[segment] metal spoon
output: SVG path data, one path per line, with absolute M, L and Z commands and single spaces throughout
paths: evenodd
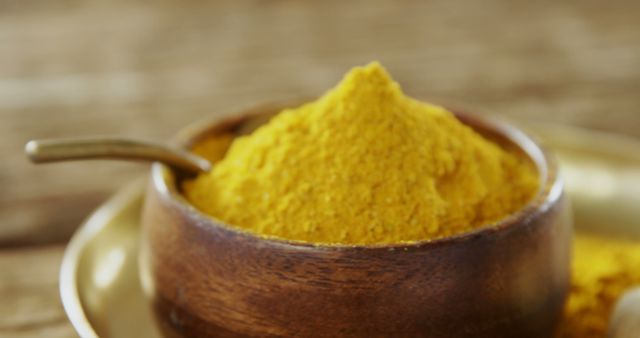
M 128 160 L 157 161 L 189 174 L 196 174 L 209 171 L 212 164 L 207 160 L 182 149 L 159 143 L 124 138 L 110 137 L 97 137 L 96 138 L 68 139 L 32 140 L 25 145 L 25 151 L 30 160 L 35 163 L 42 163 L 83 159 L 113 159 Z

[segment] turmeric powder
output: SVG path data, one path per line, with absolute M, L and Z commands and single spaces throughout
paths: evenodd
M 294 109 L 285 109 L 251 134 L 234 139 L 223 159 L 214 165 L 213 170 L 183 184 L 184 192 L 189 201 L 204 212 L 228 224 L 245 229 L 261 236 L 323 244 L 344 244 L 357 245 L 410 242 L 441 238 L 472 230 L 499 220 L 523 207 L 538 190 L 538 172 L 526 156 L 509 151 L 486 139 L 464 124 L 444 108 L 407 97 L 379 64 L 374 62 L 364 67 L 357 67 L 350 71 L 337 86 L 318 99 Z
M 208 137 L 198 141 L 192 148 L 191 152 L 204 158 L 213 163 L 217 162 L 224 157 L 226 152 L 233 140 L 234 136 L 230 133 L 225 133 L 223 134 L 216 135 L 213 137 Z
M 629 288 L 640 285 L 640 243 L 628 240 L 606 239 L 590 235 L 578 235 L 574 242 L 574 254 L 572 266 L 572 281 L 570 294 L 557 338 L 602 338 L 606 336 L 612 310 L 618 298 Z

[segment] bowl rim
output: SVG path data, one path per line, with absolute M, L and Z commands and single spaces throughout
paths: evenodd
M 195 219 L 191 224 L 210 232 L 216 230 L 259 242 L 297 250 L 305 249 L 339 251 L 347 250 L 388 251 L 400 250 L 407 251 L 452 244 L 507 231 L 519 224 L 524 226 L 546 212 L 562 198 L 564 183 L 559 173 L 557 161 L 550 151 L 537 140 L 518 128 L 504 121 L 483 115 L 465 112 L 445 107 L 466 125 L 474 129 L 494 134 L 515 146 L 531 160 L 538 169 L 540 185 L 537 193 L 529 202 L 512 214 L 495 222 L 489 223 L 475 229 L 446 237 L 409 242 L 362 244 L 326 243 L 317 243 L 294 240 L 273 236 L 262 236 L 245 229 L 231 225 L 201 211 L 194 206 L 180 193 L 176 183 L 176 174 L 167 166 L 157 161 L 151 165 L 150 184 L 162 201 Z M 234 114 L 204 119 L 188 125 L 180 130 L 173 139 L 174 144 L 185 147 L 189 145 L 217 127 L 225 125 L 234 125 L 255 117 L 278 113 L 284 108 L 294 106 L 290 104 L 267 103 L 238 111 Z

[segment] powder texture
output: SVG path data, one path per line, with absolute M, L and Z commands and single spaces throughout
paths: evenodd
M 317 100 L 293 109 L 285 109 L 251 134 L 235 139 L 223 159 L 214 165 L 214 169 L 184 184 L 184 194 L 197 208 L 224 222 L 260 235 L 321 244 L 368 244 L 409 242 L 440 238 L 465 232 L 499 220 L 523 207 L 539 189 L 537 172 L 530 160 L 522 155 L 507 151 L 486 139 L 455 118 L 453 114 L 441 107 L 417 101 L 404 95 L 399 86 L 377 62 L 351 70 L 336 87 Z
M 208 160 L 212 163 L 218 162 L 219 160 L 223 158 L 226 152 L 233 141 L 234 135 L 230 133 L 224 133 L 207 137 L 195 143 L 191 150 L 195 154 L 200 156 Z
M 577 237 L 574 243 L 574 253 L 572 269 L 572 282 L 570 296 L 565 308 L 565 313 L 557 338 L 601 338 L 606 337 L 610 317 L 616 301 L 626 290 L 634 286 L 640 285 L 640 243 L 631 241 L 608 239 L 583 235 Z

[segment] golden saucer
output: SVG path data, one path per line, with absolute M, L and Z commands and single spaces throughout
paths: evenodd
M 151 310 L 147 305 L 140 285 L 137 266 L 138 226 L 143 193 L 146 180 L 140 180 L 124 188 L 95 211 L 79 228 L 66 249 L 60 273 L 60 288 L 63 305 L 71 322 L 81 337 L 161 337 L 153 321 Z M 630 138 L 571 127 L 527 122 L 525 129 L 538 136 L 558 155 L 574 209 L 576 224 L 581 231 L 599 232 L 608 235 L 618 235 L 640 239 L 640 192 L 640 142 Z

